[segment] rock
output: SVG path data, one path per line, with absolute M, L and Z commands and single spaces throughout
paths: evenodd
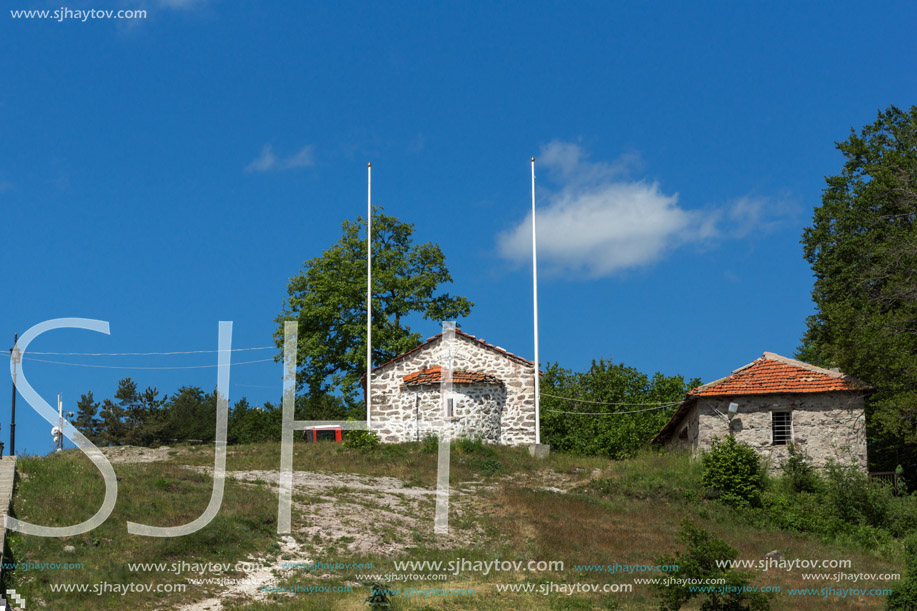
M 765 554 L 765 558 L 780 561 L 784 560 L 784 556 L 782 554 L 779 550 L 773 550 Z
M 76 551 L 75 547 L 71 545 L 67 545 L 63 546 L 63 552 L 68 553 L 72 553 Z

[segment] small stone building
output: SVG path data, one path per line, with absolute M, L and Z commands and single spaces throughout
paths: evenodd
M 486 442 L 510 445 L 527 445 L 535 442 L 534 383 L 534 364 L 529 361 L 456 329 L 452 349 L 452 390 L 448 407 L 444 409 L 441 394 L 443 364 L 449 353 L 441 332 L 417 347 L 372 370 L 371 430 L 377 433 L 383 442 L 418 441 L 431 434 L 451 440 L 462 437 L 479 438 Z
M 865 471 L 867 467 L 867 450 L 864 407 L 864 398 L 869 389 L 865 384 L 835 370 L 828 370 L 766 351 L 761 358 L 736 370 L 729 376 L 692 390 L 652 442 L 672 448 L 683 448 L 695 451 L 710 449 L 713 437 L 723 438 L 731 432 L 736 440 L 748 444 L 766 458 L 771 469 L 777 469 L 787 457 L 787 444 L 792 443 L 806 454 L 814 466 L 822 468 L 830 458 L 842 462 L 855 461 Z M 730 404 L 736 405 L 730 415 Z

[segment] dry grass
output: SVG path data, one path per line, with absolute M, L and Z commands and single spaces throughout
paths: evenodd
M 675 537 L 684 518 L 736 547 L 741 559 L 759 559 L 776 548 L 787 558 L 850 558 L 853 566 L 843 572 L 899 572 L 901 559 L 825 543 L 810 537 L 751 527 L 729 510 L 698 495 L 699 467 L 684 457 L 652 454 L 621 462 L 557 455 L 540 462 L 518 448 L 453 448 L 451 480 L 450 537 L 447 543 L 432 536 L 432 491 L 435 487 L 436 455 L 423 452 L 419 444 L 402 444 L 366 454 L 334 444 L 295 445 L 294 467 L 302 481 L 294 495 L 294 534 L 300 560 L 373 563 L 373 574 L 394 572 L 393 560 L 563 560 L 565 570 L 551 573 L 523 572 L 459 573 L 446 580 L 392 583 L 392 587 L 474 588 L 476 596 L 394 598 L 392 609 L 658 609 L 651 586 L 635 584 L 633 593 L 612 595 L 510 594 L 496 591 L 502 583 L 629 583 L 654 574 L 616 575 L 576 569 L 574 565 L 647 564 L 683 548 Z M 212 465 L 212 448 L 181 448 L 162 462 L 116 465 L 121 480 L 118 506 L 110 519 L 94 532 L 67 540 L 12 536 L 10 546 L 15 561 L 51 562 L 76 559 L 88 567 L 73 582 L 164 582 L 175 576 L 131 573 L 125 562 L 213 561 L 240 560 L 251 554 L 276 560 L 283 552 L 276 536 L 276 487 L 273 476 L 279 465 L 279 444 L 230 447 L 227 468 L 240 480 L 227 482 L 226 497 L 218 517 L 208 528 L 188 537 L 156 540 L 126 535 L 125 520 L 158 525 L 180 524 L 198 516 L 209 500 L 211 480 L 204 467 Z M 73 524 L 91 515 L 101 499 L 102 484 L 94 468 L 80 454 L 24 460 L 14 506 L 19 516 L 37 523 Z M 351 593 L 270 594 L 262 601 L 236 597 L 223 603 L 227 609 L 366 609 L 363 571 L 337 570 L 319 574 L 294 570 L 278 576 L 279 585 L 352 586 Z M 53 609 L 175 608 L 220 592 L 219 586 L 196 588 L 187 593 L 163 598 L 152 596 L 105 597 L 51 596 L 48 583 L 65 580 L 62 574 L 9 572 L 6 585 L 18 588 L 31 601 Z M 882 597 L 800 598 L 781 593 L 772 600 L 772 609 L 879 609 Z M 804 581 L 800 571 L 778 571 L 757 572 L 752 583 L 787 588 L 850 587 L 855 584 Z M 349 525 L 330 540 L 320 533 L 334 526 L 327 521 Z M 396 494 L 402 483 L 406 489 L 425 492 L 415 500 Z M 889 582 L 855 583 L 858 588 L 888 587 Z M 306 471 L 323 474 L 310 487 Z M 77 548 L 69 556 L 62 549 L 67 543 Z M 338 482 L 321 488 L 320 481 Z M 392 511 L 406 514 L 394 520 Z

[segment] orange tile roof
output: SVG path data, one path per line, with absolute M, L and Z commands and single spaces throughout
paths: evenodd
M 482 346 L 498 353 L 516 362 L 526 366 L 533 367 L 534 363 L 507 351 L 501 347 L 490 344 L 484 340 L 456 329 L 455 334 L 477 343 Z M 389 360 L 373 368 L 372 371 L 376 372 L 391 364 L 403 359 L 426 346 L 433 343 L 441 337 L 442 332 L 429 338 L 411 350 L 396 356 Z M 366 373 L 361 376 L 359 383 L 365 389 L 365 381 Z
M 735 371 L 729 376 L 697 388 L 690 392 L 689 396 L 750 395 L 782 393 L 810 393 L 865 390 L 866 385 L 837 371 L 820 368 L 797 360 L 791 359 L 766 351 L 762 357 Z
M 784 393 L 788 394 L 799 393 L 842 392 L 846 391 L 867 392 L 872 390 L 868 385 L 852 377 L 837 371 L 825 369 L 769 352 L 765 352 L 762 357 L 736 370 L 729 376 L 698 387 L 688 393 L 668 422 L 651 441 L 651 443 L 662 443 L 671 437 L 684 418 L 700 397 L 721 396 L 734 396 Z
M 403 377 L 404 383 L 410 385 L 422 385 L 437 384 L 442 381 L 442 366 L 435 366 L 427 369 L 414 372 Z M 453 370 L 452 375 L 452 382 L 456 384 L 488 383 L 495 384 L 502 384 L 501 380 L 495 376 L 482 372 L 458 370 Z

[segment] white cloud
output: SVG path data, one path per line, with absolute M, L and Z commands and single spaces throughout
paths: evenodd
M 543 147 L 536 162 L 559 187 L 554 190 L 542 189 L 537 213 L 538 249 L 539 266 L 549 273 L 599 277 L 657 262 L 673 250 L 688 244 L 706 242 L 715 237 L 742 237 L 761 225 L 765 217 L 767 200 L 746 196 L 722 208 L 687 209 L 679 205 L 679 193 L 665 193 L 657 182 L 630 179 L 629 174 L 641 162 L 637 155 L 623 156 L 613 163 L 591 162 L 578 144 L 555 141 Z M 531 212 L 515 226 L 497 236 L 497 250 L 503 258 L 523 265 L 531 260 Z
M 314 165 L 314 147 L 311 145 L 307 145 L 294 154 L 282 161 L 281 165 L 282 169 L 293 169 L 297 168 L 310 167 Z
M 276 170 L 290 170 L 314 166 L 314 145 L 309 145 L 305 146 L 295 153 L 283 158 L 278 158 L 274 152 L 271 144 L 265 144 L 259 156 L 247 165 L 245 169 L 246 172 L 257 172 L 261 173 Z

